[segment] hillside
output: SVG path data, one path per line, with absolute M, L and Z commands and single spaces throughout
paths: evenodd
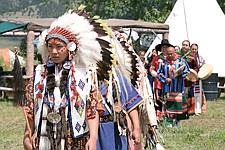
M 66 2 L 61 0 L 49 0 L 49 2 L 48 3 L 43 0 L 4 0 L 4 1 L 0 6 L 0 18 L 49 18 L 47 17 L 53 18 L 57 17 L 63 14 L 66 10 Z
M 85 3 L 89 3 L 87 0 L 36 0 L 0 0 L 1 3 L 0 8 L 0 18 L 51 18 L 56 18 L 61 15 L 65 12 L 67 8 L 78 8 L 74 6 L 82 2 Z M 91 1 L 89 2 L 94 4 L 96 2 L 101 3 L 103 7 L 108 7 L 113 10 L 113 4 L 109 3 L 107 4 L 103 2 L 101 1 L 103 0 L 97 0 L 94 2 L 95 1 Z M 225 5 L 224 0 L 217 0 L 224 13 L 225 11 Z M 159 4 L 160 0 L 153 0 L 154 3 Z M 145 4 L 145 5 L 149 3 L 150 6 L 152 4 L 152 2 L 149 2 Z M 92 7 L 89 9 L 93 9 Z M 166 0 L 169 1 L 171 0 Z

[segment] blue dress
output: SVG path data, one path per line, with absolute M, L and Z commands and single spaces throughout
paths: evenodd
M 116 122 L 110 121 L 111 122 L 101 123 L 100 122 L 99 131 L 97 145 L 97 150 L 128 150 L 128 136 L 120 136 L 119 134 L 118 127 Z M 124 79 L 124 84 L 120 84 L 121 92 L 121 97 L 120 95 L 122 105 L 123 107 L 123 111 L 126 113 L 128 113 L 138 106 L 143 101 L 141 96 L 140 96 L 136 90 L 128 81 Z M 107 92 L 107 85 L 104 85 L 100 90 L 103 96 L 104 98 Z M 106 110 L 104 115 L 102 116 L 110 115 L 109 111 L 106 109 L 104 110 Z M 112 106 L 108 106 L 111 110 L 112 112 Z M 122 80 L 120 79 L 122 78 L 118 77 L 120 81 Z M 126 94 L 127 92 L 127 96 Z

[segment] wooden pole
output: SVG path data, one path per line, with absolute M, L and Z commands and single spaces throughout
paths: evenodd
M 33 42 L 35 37 L 34 31 L 28 31 L 27 36 L 27 59 L 26 63 L 27 61 L 26 65 L 27 69 L 26 67 L 26 75 L 31 76 L 33 75 L 34 69 L 34 46 Z
M 13 37 L 11 36 L 16 37 L 26 37 L 28 33 L 26 32 L 6 32 L 0 35 L 2 37 Z M 36 38 L 37 37 L 40 35 L 40 32 L 34 32 Z
M 169 32 L 163 34 L 163 39 L 168 39 L 169 37 Z

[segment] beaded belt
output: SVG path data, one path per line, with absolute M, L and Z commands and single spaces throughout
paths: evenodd
M 99 119 L 100 123 L 112 122 L 114 119 L 112 115 L 108 115 L 106 116 L 102 116 L 99 118 L 100 120 Z

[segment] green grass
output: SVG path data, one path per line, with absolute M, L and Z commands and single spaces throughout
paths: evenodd
M 160 131 L 163 135 L 165 140 L 165 144 L 164 147 L 169 150 L 224 150 L 225 148 L 225 114 L 224 112 L 225 100 L 218 100 L 216 101 L 207 101 L 207 112 L 197 116 L 193 116 L 189 118 L 191 119 L 181 121 L 180 126 L 171 128 L 164 128 L 160 127 Z
M 220 99 L 216 101 L 207 101 L 207 112 L 202 114 L 198 116 L 193 116 L 188 120 L 184 120 L 180 122 L 180 126 L 171 128 L 166 128 L 160 127 L 159 129 L 160 133 L 164 136 L 165 141 L 165 145 L 162 145 L 168 150 L 224 150 L 225 148 L 225 107 L 225 100 Z M 13 107 L 12 103 L 8 101 L 1 101 L 0 104 L 0 150 L 4 150 L 8 149 L 13 150 L 19 150 L 23 149 L 22 143 L 25 121 L 23 113 L 21 109 Z
M 22 150 L 23 148 L 22 142 L 23 140 L 23 134 L 25 125 L 25 121 L 22 109 L 21 109 L 14 107 L 13 106 L 11 102 L 5 101 L 1 101 L 0 104 L 0 150 L 9 150 L 7 149 L 14 150 Z

